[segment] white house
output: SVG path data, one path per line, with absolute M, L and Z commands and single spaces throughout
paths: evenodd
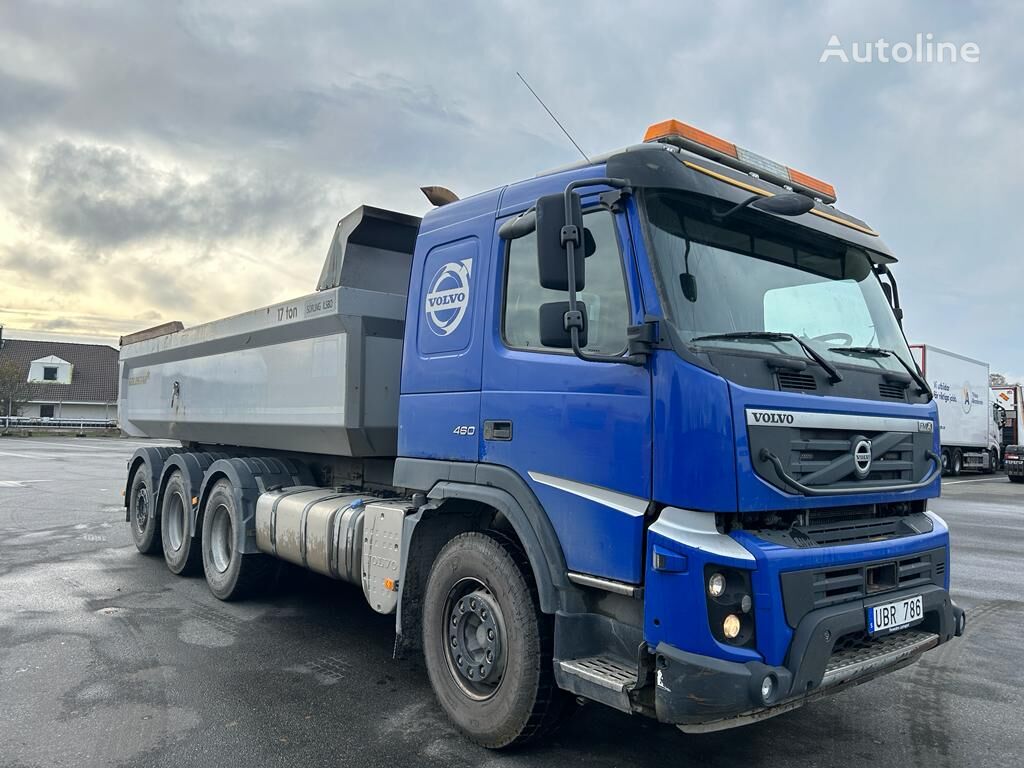
M 63 342 L 7 339 L 0 335 L 0 363 L 12 362 L 22 371 L 28 386 L 28 398 L 19 415 L 24 417 L 61 420 L 115 421 L 117 417 L 118 352 L 112 346 Z

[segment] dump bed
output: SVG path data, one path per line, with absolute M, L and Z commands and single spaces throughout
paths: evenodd
M 131 435 L 213 444 L 362 457 L 394 456 L 397 448 L 397 423 L 404 322 L 411 260 L 419 219 L 364 206 L 343 219 L 337 227 L 316 293 L 153 338 L 124 339 L 121 351 L 119 414 L 122 428 Z

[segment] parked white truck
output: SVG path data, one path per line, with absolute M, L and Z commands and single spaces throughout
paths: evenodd
M 1003 411 L 1001 430 L 1001 444 L 1005 452 L 1006 446 L 1024 444 L 1024 399 L 1021 384 L 1012 385 L 991 387 L 992 399 L 995 405 Z
M 989 364 L 926 344 L 910 346 L 918 366 L 933 391 L 939 414 L 941 455 L 943 473 L 958 475 L 966 469 L 990 473 L 998 467 L 1000 452 L 1000 427 L 996 417 L 996 407 L 991 401 L 989 389 Z

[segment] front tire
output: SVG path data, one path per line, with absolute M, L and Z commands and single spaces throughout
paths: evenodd
M 951 474 L 958 477 L 961 473 L 963 468 L 963 459 L 961 449 L 954 449 L 951 460 Z
M 998 469 L 998 450 L 994 449 L 989 451 L 989 465 L 986 474 L 994 474 Z
M 568 698 L 555 684 L 552 659 L 553 631 L 551 619 L 540 611 L 527 560 L 512 542 L 479 532 L 463 533 L 447 543 L 436 558 L 427 581 L 423 609 L 423 645 L 427 670 L 435 695 L 451 721 L 476 744 L 494 749 L 520 745 L 547 733 L 557 725 Z
M 154 507 L 155 498 L 146 475 L 146 466 L 139 466 L 133 476 L 128 500 L 129 508 L 129 519 L 133 541 L 139 552 L 145 554 L 154 554 L 161 550 L 161 542 L 159 518 Z
M 213 486 L 206 501 L 202 530 L 202 561 L 207 583 L 214 596 L 223 601 L 238 600 L 253 594 L 266 584 L 272 574 L 275 563 L 271 557 L 261 554 L 244 555 L 238 546 L 244 533 L 244 523 L 241 511 L 237 505 L 231 481 L 221 478 Z

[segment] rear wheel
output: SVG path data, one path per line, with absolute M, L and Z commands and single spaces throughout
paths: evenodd
M 217 598 L 227 601 L 241 599 L 254 593 L 264 586 L 273 572 L 275 562 L 269 556 L 261 554 L 244 555 L 238 545 L 244 535 L 244 523 L 241 512 L 237 505 L 231 481 L 222 478 L 214 484 L 206 502 L 202 530 L 202 561 L 207 583 L 211 591 Z
M 129 518 L 133 541 L 139 552 L 146 554 L 154 554 L 160 550 L 161 544 L 158 515 L 153 507 L 153 497 L 146 474 L 146 468 L 144 464 L 138 468 L 133 476 L 128 498 L 129 512 Z
M 961 473 L 963 468 L 963 459 L 961 449 L 954 449 L 951 459 L 951 474 L 958 477 Z
M 199 542 L 192 536 L 191 515 L 191 505 L 181 472 L 175 470 L 168 479 L 164 490 L 161 508 L 161 535 L 165 562 L 172 573 L 185 576 L 198 573 L 201 563 Z
M 490 749 L 518 745 L 546 734 L 558 723 L 569 699 L 554 682 L 552 653 L 553 633 L 550 618 L 541 613 L 526 559 L 511 542 L 501 541 L 485 533 L 471 532 L 456 536 L 442 549 L 432 567 L 426 588 L 423 610 L 423 643 L 426 666 L 435 695 L 452 722 L 473 741 Z

